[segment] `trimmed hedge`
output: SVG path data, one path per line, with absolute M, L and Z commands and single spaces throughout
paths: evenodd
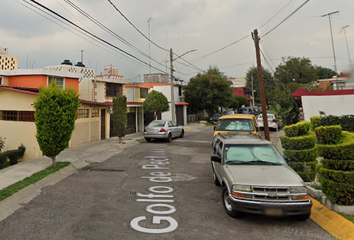
M 293 170 L 297 172 L 297 174 L 304 180 L 302 181 L 308 182 L 312 181 L 315 179 L 316 173 L 317 160 L 310 162 L 291 162 L 287 164 L 293 169 Z
M 354 171 L 354 160 L 338 160 L 326 159 L 322 159 L 321 162 L 324 168 L 328 169 L 346 171 Z
M 310 162 L 315 161 L 318 155 L 317 148 L 315 147 L 311 149 L 297 150 L 284 150 L 284 156 L 286 156 L 287 157 L 289 162 Z
M 321 117 L 319 124 L 321 126 L 340 125 L 344 131 L 354 132 L 354 115 L 346 115 L 340 116 L 328 115 L 330 116 L 325 116 Z
M 9 161 L 11 166 L 12 165 L 17 164 L 19 159 L 23 156 L 26 148 L 21 143 L 21 147 L 20 145 L 17 150 L 11 150 L 1 153 L 0 154 L 0 168 L 3 166 L 6 161 Z
M 312 116 L 314 117 L 310 117 L 310 121 L 311 125 L 310 128 L 312 131 L 319 126 L 320 126 L 320 122 L 321 118 L 320 116 Z
M 342 130 L 341 126 L 337 125 L 333 125 L 335 126 L 321 126 L 316 128 L 315 130 L 317 139 L 320 145 L 321 144 L 339 144 L 342 138 Z
M 321 156 L 325 159 L 349 160 L 353 160 L 354 158 L 354 140 L 349 142 L 333 145 L 329 145 L 317 144 L 318 151 L 320 156 Z
M 282 147 L 287 150 L 298 150 L 314 148 L 317 141 L 316 136 L 314 132 L 310 132 L 306 135 L 305 135 L 297 137 L 293 137 L 281 136 L 280 140 L 281 140 Z
M 296 137 L 300 136 L 307 135 L 310 129 L 310 123 L 306 121 L 302 121 L 295 124 L 289 126 L 285 126 L 283 129 L 287 137 Z
M 330 180 L 336 182 L 350 184 L 354 184 L 354 171 L 341 171 L 329 169 L 322 168 L 318 170 L 322 176 L 328 180 Z
M 354 205 L 354 184 L 343 183 L 339 183 L 325 178 L 320 174 L 320 178 L 319 178 L 322 188 L 323 191 L 328 199 L 336 204 L 343 205 Z

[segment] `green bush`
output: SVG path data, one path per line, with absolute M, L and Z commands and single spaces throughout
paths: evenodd
M 319 125 L 321 126 L 340 125 L 344 131 L 354 132 L 354 115 L 350 115 L 336 116 L 330 115 L 328 116 L 324 116 L 320 118 Z
M 4 153 L 0 153 L 0 169 L 2 169 L 4 164 L 5 164 L 6 161 L 7 163 L 7 154 L 5 151 Z
M 342 136 L 342 130 L 341 126 L 337 125 L 333 125 L 335 126 L 321 126 L 316 128 L 315 130 L 317 139 L 320 145 L 321 144 L 336 144 L 340 143 Z
M 284 130 L 286 136 L 289 137 L 296 137 L 300 136 L 307 135 L 310 129 L 310 123 L 306 121 L 302 121 L 292 125 L 286 126 L 282 129 Z
M 322 159 L 321 162 L 324 168 L 328 169 L 346 171 L 354 171 L 354 160 L 340 160 Z
M 320 174 L 325 178 L 332 181 L 341 183 L 354 184 L 354 171 L 341 171 L 323 168 L 322 167 L 319 171 Z
M 354 156 L 354 140 L 352 140 L 352 141 L 334 145 L 329 145 L 317 144 L 318 151 L 319 155 L 325 159 L 344 160 L 353 160 Z
M 299 176 L 306 182 L 310 182 L 314 180 L 316 175 L 316 172 L 317 160 L 309 162 L 290 162 L 288 163 L 291 168 L 295 171 L 296 171 Z
M 325 193 L 327 198 L 331 201 L 336 204 L 343 205 L 354 205 L 354 184 L 343 183 L 339 183 L 325 178 L 320 174 L 319 180 L 321 184 L 323 192 Z
M 308 132 L 308 135 L 305 135 L 297 137 L 293 137 L 281 136 L 280 140 L 281 140 L 282 147 L 287 150 L 298 150 L 314 148 L 317 141 L 316 136 L 314 132 Z
M 319 126 L 320 126 L 320 122 L 321 118 L 320 116 L 312 116 L 314 117 L 310 117 L 310 121 L 311 125 L 310 128 L 312 131 Z
M 11 150 L 1 153 L 0 154 L 0 168 L 2 168 L 6 162 L 9 162 L 11 166 L 12 165 L 17 164 L 19 159 L 24 156 L 25 148 L 21 143 L 21 146 L 17 147 L 19 148 L 15 150 Z
M 315 147 L 311 149 L 297 150 L 284 150 L 284 156 L 286 156 L 287 157 L 289 162 L 310 162 L 315 161 L 318 156 L 317 148 Z

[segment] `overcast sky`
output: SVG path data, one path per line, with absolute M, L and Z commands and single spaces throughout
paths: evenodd
M 143 74 L 169 71 L 169 49 L 173 48 L 174 58 L 195 49 L 182 57 L 190 63 L 179 59 L 174 62 L 175 76 L 187 81 L 201 70 L 205 70 L 210 66 L 216 66 L 229 77 L 244 77 L 249 68 L 256 65 L 256 55 L 251 33 L 257 28 L 261 39 L 261 49 L 269 64 L 262 59 L 263 66 L 272 72 L 281 61 L 282 56 L 308 57 L 314 65 L 335 69 L 330 30 L 329 17 L 323 15 L 337 11 L 340 13 L 331 15 L 332 31 L 338 72 L 348 69 L 349 61 L 346 40 L 347 38 L 350 56 L 354 60 L 354 0 L 311 0 L 295 12 L 306 0 L 144 0 L 110 0 L 132 24 L 160 47 L 150 43 L 106 0 L 37 0 L 37 1 L 112 45 L 136 57 L 139 61 L 82 33 L 75 28 L 54 19 L 41 8 L 37 9 L 22 0 L 1 0 L 0 29 L 0 47 L 7 48 L 9 55 L 19 56 L 19 68 L 31 68 L 38 69 L 60 64 L 66 58 L 75 63 L 81 60 L 83 50 L 83 61 L 86 67 L 96 70 L 97 75 L 102 73 L 105 65 L 118 66 L 119 74 L 129 81 L 142 81 Z M 73 3 L 96 21 L 111 31 L 111 34 L 99 27 L 67 3 Z M 153 68 L 149 69 L 145 63 L 149 64 L 149 48 Z M 348 25 L 345 31 L 340 32 L 343 27 Z M 271 30 L 284 20 L 275 30 Z M 224 47 L 222 51 L 212 53 Z M 134 49 L 126 44 L 138 49 Z

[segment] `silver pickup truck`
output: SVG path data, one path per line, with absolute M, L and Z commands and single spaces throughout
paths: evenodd
M 213 140 L 212 144 L 213 152 L 211 159 L 214 183 L 218 186 L 223 186 L 222 199 L 225 211 L 232 217 L 238 217 L 244 212 L 274 216 L 292 216 L 300 220 L 305 220 L 310 218 L 312 203 L 307 193 L 305 184 L 297 173 L 289 167 L 286 161 L 272 144 L 271 142 L 254 135 L 232 134 L 218 134 Z

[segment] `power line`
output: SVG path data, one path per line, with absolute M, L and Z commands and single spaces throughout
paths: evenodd
M 135 29 L 150 42 L 156 46 L 157 47 L 165 51 L 169 52 L 169 50 L 162 47 L 158 45 L 154 42 L 149 39 L 151 38 L 149 38 L 142 33 L 128 18 L 113 4 L 110 0 L 107 1 L 114 7 L 116 11 L 118 11 L 123 18 L 131 25 L 132 25 L 134 29 Z
M 103 39 L 95 35 L 79 26 L 71 21 L 64 17 L 52 10 L 34 0 L 28 0 L 36 4 L 50 12 L 55 15 L 59 17 L 69 23 L 82 31 L 104 43 L 131 57 L 148 66 L 149 66 L 149 64 L 142 60 L 129 53 L 122 49 Z M 152 67 L 155 69 L 161 72 L 165 72 L 155 67 Z
M 267 21 L 262 25 L 257 29 L 259 29 L 266 25 L 268 23 L 275 17 L 283 10 L 294 0 L 291 0 L 283 7 L 274 15 Z
M 261 37 L 262 38 L 263 38 L 267 35 L 273 31 L 277 28 L 283 23 L 287 20 L 299 10 L 306 4 L 311 0 L 307 0 L 303 3 L 289 15 L 278 24 L 274 27 Z

